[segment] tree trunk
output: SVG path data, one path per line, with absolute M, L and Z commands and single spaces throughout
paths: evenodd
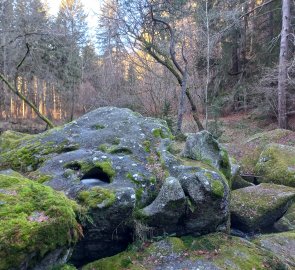
M 187 67 L 186 65 L 185 70 L 183 80 L 182 79 L 181 91 L 179 103 L 178 113 L 177 124 L 177 133 L 181 134 L 182 121 L 183 123 L 184 107 L 185 96 L 187 85 L 187 76 L 188 74 Z
M 288 49 L 288 38 L 290 27 L 290 0 L 282 0 L 282 26 L 281 35 L 280 50 L 279 63 L 278 86 L 278 124 L 280 128 L 285 129 L 287 128 L 286 101 L 287 76 L 287 71 Z
M 41 114 L 37 107 L 25 97 L 25 96 L 12 86 L 12 85 L 0 72 L 0 80 L 2 80 L 7 86 L 9 90 L 15 94 L 23 101 L 34 110 L 37 115 L 49 126 L 47 127 L 53 128 L 54 126 L 53 124 L 48 118 Z

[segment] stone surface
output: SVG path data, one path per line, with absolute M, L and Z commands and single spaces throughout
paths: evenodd
M 172 136 L 165 121 L 144 117 L 127 109 L 107 107 L 97 109 L 66 125 L 37 135 L 24 135 L 17 133 L 4 132 L 0 138 L 0 169 L 11 168 L 21 173 L 25 173 L 37 181 L 64 193 L 87 209 L 87 215 L 81 216 L 80 221 L 84 230 L 84 237 L 75 247 L 71 261 L 78 265 L 99 258 L 112 255 L 124 250 L 134 238 L 137 221 L 145 222 L 139 214 L 142 209 L 149 210 L 151 224 L 163 233 L 169 232 L 183 235 L 188 233 L 201 234 L 215 231 L 227 227 L 229 214 L 229 184 L 225 176 L 230 175 L 227 153 L 220 148 L 216 148 L 217 143 L 209 133 L 202 133 L 205 141 L 196 142 L 193 147 L 205 153 L 205 147 L 209 148 L 208 156 L 212 162 L 206 159 L 199 161 L 181 157 L 171 152 Z M 173 208 L 163 191 L 178 193 L 177 207 Z M 172 223 L 162 218 L 158 224 L 151 220 L 161 212 L 168 217 L 174 218 Z M 175 185 L 169 186 L 165 180 L 169 176 L 176 178 Z M 213 162 L 216 155 L 220 158 L 217 163 Z M 164 204 L 163 208 L 156 207 L 160 202 Z
M 220 233 L 217 233 L 195 238 L 190 236 L 181 238 L 171 237 L 165 239 L 158 242 L 155 242 L 139 251 L 133 250 L 126 251 L 110 258 L 105 258 L 89 264 L 83 267 L 82 270 L 102 269 L 115 270 L 127 269 L 156 270 L 182 270 L 186 269 L 199 270 L 222 270 L 235 269 L 239 270 L 256 269 L 289 269 L 287 264 L 274 254 L 264 250 L 249 241 L 235 237 L 231 237 Z
M 183 156 L 194 160 L 202 161 L 208 163 L 212 165 L 223 173 L 226 177 L 230 178 L 231 174 L 231 170 L 229 158 L 226 151 L 224 150 L 218 142 L 209 132 L 204 130 L 195 134 L 189 134 L 187 139 L 185 145 L 184 149 L 182 153 Z
M 141 214 L 143 215 L 145 223 L 146 223 L 150 226 L 157 228 L 165 232 L 169 233 L 173 233 L 177 232 L 179 226 L 182 221 L 181 217 L 182 218 L 185 214 L 186 208 L 186 197 L 182 188 L 179 182 L 176 178 L 172 177 L 168 177 L 165 181 L 158 195 L 154 201 L 149 205 L 141 210 Z
M 295 203 L 293 203 L 288 209 L 287 211 L 282 218 L 281 218 L 274 224 L 274 228 L 278 231 L 282 232 L 287 231 L 295 231 Z
M 239 175 L 238 175 L 232 179 L 232 190 L 234 190 L 244 188 L 246 187 L 255 186 L 254 184 L 249 182 L 245 180 Z
M 290 232 L 286 233 L 281 233 L 266 235 L 259 237 L 254 241 L 262 247 L 272 252 L 278 256 L 281 260 L 288 264 L 293 268 L 291 269 L 295 269 L 295 231 Z
M 282 217 L 295 198 L 295 189 L 279 185 L 269 184 L 264 183 L 257 186 L 242 188 L 232 192 L 231 205 L 231 216 L 232 226 L 243 231 L 255 231 L 272 226 L 275 222 L 277 220 Z
M 295 187 L 295 147 L 287 146 L 288 145 L 275 144 L 271 144 L 267 145 L 260 155 L 258 162 L 255 169 L 258 175 L 263 176 L 258 180 L 261 182 L 265 182 L 278 184 Z

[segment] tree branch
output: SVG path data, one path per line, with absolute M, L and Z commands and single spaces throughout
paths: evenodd
M 29 106 L 31 107 L 38 116 L 41 119 L 51 128 L 55 127 L 54 126 L 53 124 L 48 118 L 41 114 L 37 107 L 30 101 L 21 93 L 14 88 L 10 82 L 6 79 L 2 73 L 0 73 L 0 79 L 8 86 L 9 90 L 19 97 L 22 100 Z

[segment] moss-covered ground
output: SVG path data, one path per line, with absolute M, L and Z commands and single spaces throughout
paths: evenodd
M 185 260 L 189 260 L 192 264 L 197 261 L 204 261 L 210 262 L 217 267 L 221 269 L 255 270 L 270 269 L 276 270 L 281 269 L 288 269 L 277 257 L 255 245 L 245 240 L 220 233 L 216 233 L 199 237 L 191 237 L 191 236 L 180 238 L 173 237 L 167 238 L 159 242 L 149 243 L 144 243 L 139 251 L 135 247 L 131 247 L 126 251 L 117 255 L 99 260 L 84 266 L 82 270 L 120 270 L 124 269 L 135 270 L 144 270 L 159 269 L 168 262 L 178 264 Z M 170 259 L 164 259 L 168 257 Z
M 29 266 L 40 259 L 49 252 L 59 247 L 68 247 L 75 243 L 78 239 L 82 232 L 80 226 L 76 220 L 76 214 L 78 207 L 76 203 L 68 199 L 61 193 L 54 191 L 49 187 L 44 186 L 27 179 L 4 175 L 0 175 L 0 270 L 15 269 L 20 269 L 20 265 L 29 263 Z

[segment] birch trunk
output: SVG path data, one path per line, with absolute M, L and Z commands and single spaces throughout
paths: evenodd
M 282 26 L 281 35 L 280 50 L 279 63 L 278 86 L 278 124 L 280 128 L 285 129 L 287 128 L 287 124 L 286 103 L 286 98 L 287 78 L 287 74 L 288 42 L 288 38 L 290 27 L 290 0 L 282 0 Z

